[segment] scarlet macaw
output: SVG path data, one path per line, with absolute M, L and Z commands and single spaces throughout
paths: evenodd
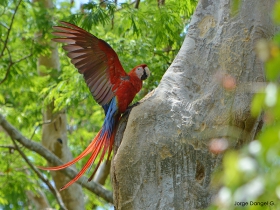
M 53 34 L 61 38 L 54 38 L 53 41 L 64 43 L 67 44 L 62 48 L 66 50 L 71 61 L 83 76 L 94 98 L 103 108 L 105 112 L 105 119 L 101 129 L 86 149 L 78 156 L 71 161 L 60 166 L 50 167 L 39 167 L 40 169 L 49 170 L 59 170 L 70 166 L 89 154 L 91 155 L 85 165 L 74 179 L 73 179 L 59 190 L 64 190 L 78 180 L 94 162 L 98 154 L 101 153 L 99 162 L 93 173 L 87 181 L 91 181 L 106 153 L 108 150 L 108 157 L 110 156 L 114 141 L 116 130 L 116 126 L 121 114 L 125 112 L 128 106 L 142 87 L 142 81 L 148 78 L 150 74 L 149 69 L 146 64 L 142 64 L 135 67 L 127 74 L 124 70 L 115 51 L 111 48 L 109 44 L 77 26 L 67 22 L 61 21 L 62 26 L 55 26 Z

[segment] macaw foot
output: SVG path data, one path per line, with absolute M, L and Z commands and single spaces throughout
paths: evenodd
M 140 104 L 140 102 L 137 102 L 127 108 L 126 110 L 122 115 L 119 121 L 118 121 L 116 137 L 115 136 L 114 147 L 114 154 L 116 154 L 119 147 L 121 143 L 124 131 L 126 127 L 129 115 L 133 107 L 134 107 Z
M 128 115 L 129 115 L 133 107 L 138 106 L 140 103 L 141 102 L 137 102 L 128 107 L 124 113 L 123 112 L 123 116 Z

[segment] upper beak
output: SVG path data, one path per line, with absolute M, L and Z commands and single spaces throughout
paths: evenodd
M 144 70 L 144 72 L 141 78 L 141 80 L 143 80 L 147 79 L 150 75 L 150 71 L 148 67 L 145 67 Z

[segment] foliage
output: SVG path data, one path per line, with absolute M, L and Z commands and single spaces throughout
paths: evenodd
M 108 1 L 102 5 L 94 1 L 83 5 L 82 9 L 76 11 L 71 2 L 65 0 L 58 1 L 53 9 L 46 10 L 41 1 L 15 0 L 0 1 L 0 30 L 1 34 L 0 41 L 0 113 L 6 116 L 7 120 L 23 133 L 27 137 L 35 141 L 40 141 L 42 133 L 42 109 L 53 100 L 57 111 L 67 109 L 69 126 L 68 137 L 70 146 L 73 150 L 73 156 L 77 156 L 86 146 L 99 129 L 103 120 L 103 111 L 93 100 L 83 80 L 71 63 L 59 45 L 60 63 L 61 67 L 59 73 L 55 70 L 40 65 L 40 71 L 46 73 L 45 77 L 37 74 L 37 58 L 41 55 L 50 55 L 49 41 L 51 37 L 51 26 L 58 24 L 59 20 L 71 21 L 90 31 L 95 35 L 107 41 L 116 51 L 125 69 L 129 70 L 139 63 L 147 63 L 152 72 L 152 77 L 145 83 L 143 91 L 138 96 L 138 100 L 158 85 L 160 79 L 176 55 L 181 45 L 186 32 L 185 28 L 197 2 L 193 0 L 170 0 L 160 7 L 152 0 L 141 1 L 139 9 L 134 8 L 134 4 L 128 2 L 117 5 Z M 45 193 L 50 203 L 54 208 L 57 204 L 54 197 L 36 175 L 13 148 L 13 142 L 1 129 L 0 136 L 0 209 L 24 209 L 33 208 L 25 193 L 29 190 L 36 194 L 40 190 Z M 36 165 L 43 165 L 44 159 L 26 149 L 22 148 L 27 157 Z M 105 205 L 99 200 L 85 191 L 87 195 L 87 209 L 95 205 Z M 76 167 L 80 168 L 84 163 L 80 161 Z M 110 188 L 109 179 L 105 187 Z M 49 173 L 44 172 L 46 177 L 50 178 Z M 43 41 L 37 42 L 39 36 Z
M 215 205 L 208 209 L 280 209 L 280 181 L 279 177 L 280 173 L 279 161 L 280 151 L 280 108 L 280 87 L 279 83 L 280 73 L 280 34 L 278 33 L 271 41 L 261 40 L 257 46 L 258 57 L 265 62 L 266 75 L 268 82 L 262 92 L 256 94 L 253 100 L 251 109 L 252 115 L 256 117 L 263 116 L 264 125 L 256 140 L 252 142 L 240 151 L 231 151 L 225 154 L 223 162 L 223 172 L 218 173 L 214 179 L 218 185 L 223 185 L 218 194 L 215 201 Z M 280 22 L 280 1 L 278 0 L 274 9 L 274 20 L 278 25 Z

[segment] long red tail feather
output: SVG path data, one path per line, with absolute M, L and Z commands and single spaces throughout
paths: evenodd
M 92 153 L 90 157 L 79 173 L 73 179 L 60 189 L 60 191 L 61 191 L 65 189 L 71 185 L 79 179 L 93 163 L 94 162 L 102 147 L 103 145 L 104 147 L 104 142 L 106 142 L 107 134 L 106 132 L 105 136 L 104 134 L 101 139 L 97 139 L 97 137 L 93 140 L 98 140 L 96 147 Z
M 78 156 L 71 161 L 59 166 L 49 167 L 44 167 L 38 166 L 38 168 L 45 170 L 60 170 L 70 166 L 74 164 L 81 159 L 90 153 L 91 153 L 91 155 L 81 170 L 73 179 L 59 190 L 63 190 L 67 188 L 79 179 L 95 161 L 99 153 L 102 151 L 100 158 L 96 167 L 94 171 L 88 180 L 88 182 L 92 180 L 106 153 L 108 150 L 108 158 L 112 150 L 112 145 L 114 140 L 115 132 L 114 130 L 112 135 L 110 135 L 106 130 L 103 134 L 102 132 L 102 128 L 98 133 L 96 137 L 95 137 L 87 148 Z
M 68 167 L 74 164 L 81 159 L 93 151 L 96 143 L 96 141 L 99 137 L 101 133 L 101 130 L 100 130 L 97 135 L 92 141 L 86 149 L 78 156 L 72 160 L 64 164 L 59 166 L 48 167 L 36 166 L 40 169 L 45 170 L 60 170 Z
M 98 162 L 96 167 L 95 168 L 94 172 L 92 174 L 89 178 L 88 181 L 91 181 L 92 180 L 100 165 L 103 160 L 105 155 L 107 151 L 108 150 L 108 160 L 109 158 L 111 153 L 114 140 L 116 131 L 116 129 L 114 129 L 113 133 L 110 138 L 110 141 L 106 141 L 104 147 L 103 151 L 100 157 L 99 162 Z M 109 148 L 109 151 L 108 149 Z

